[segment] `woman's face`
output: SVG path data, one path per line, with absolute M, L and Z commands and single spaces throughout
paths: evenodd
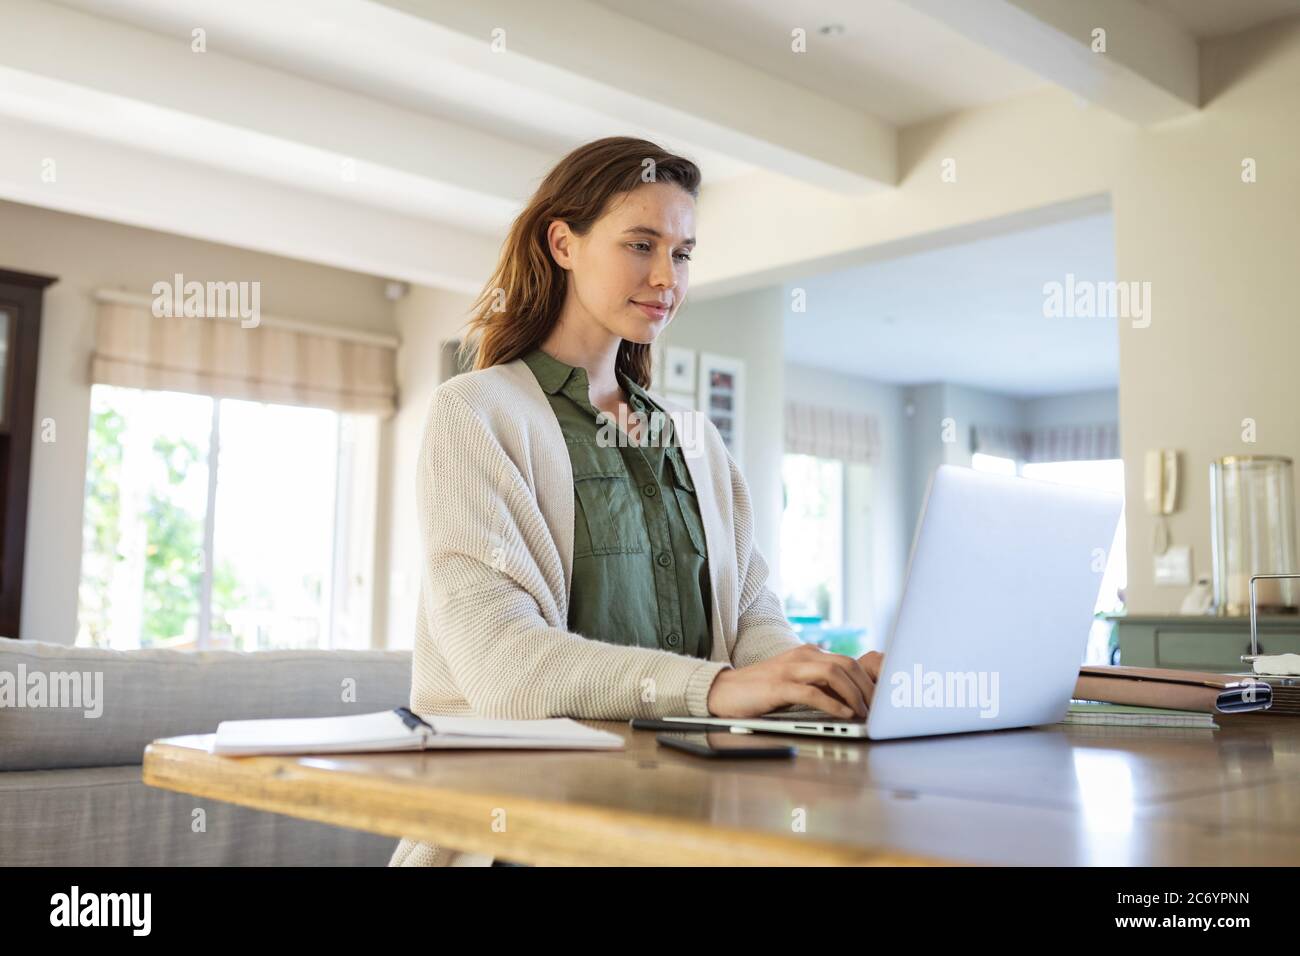
M 612 336 L 639 343 L 652 343 L 671 320 L 685 298 L 689 281 L 689 257 L 694 244 L 694 199 L 685 190 L 673 183 L 647 183 L 616 198 L 586 236 L 575 236 L 562 221 L 552 222 L 549 235 L 552 254 L 560 265 L 570 271 L 565 310 L 574 320 L 598 325 Z

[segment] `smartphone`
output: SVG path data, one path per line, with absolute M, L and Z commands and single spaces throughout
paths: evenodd
M 788 744 L 757 743 L 751 735 L 743 735 L 726 732 L 686 732 L 682 733 L 661 733 L 656 736 L 656 741 L 661 745 L 705 757 L 792 757 L 796 755 L 796 747 Z

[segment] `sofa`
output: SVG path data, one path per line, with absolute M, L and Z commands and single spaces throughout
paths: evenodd
M 385 866 L 398 840 L 145 786 L 141 780 L 143 750 L 156 738 L 214 732 L 220 720 L 344 715 L 371 712 L 408 704 L 411 678 L 411 651 L 187 651 L 150 649 L 119 651 L 0 638 L 0 866 Z

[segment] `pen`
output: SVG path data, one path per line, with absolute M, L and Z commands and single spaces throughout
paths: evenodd
M 414 730 L 421 726 L 433 731 L 434 728 L 408 708 L 403 706 L 394 709 L 409 729 Z

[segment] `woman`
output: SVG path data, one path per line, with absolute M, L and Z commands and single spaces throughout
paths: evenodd
M 440 385 L 431 403 L 418 470 L 423 565 L 410 707 L 417 712 L 520 719 L 563 717 L 622 720 L 669 715 L 757 716 L 788 705 L 808 706 L 846 717 L 865 715 L 878 673 L 879 654 L 857 660 L 799 643 L 767 583 L 767 565 L 753 544 L 753 518 L 746 483 L 711 422 L 650 393 L 650 345 L 673 318 L 686 296 L 700 173 L 693 163 L 641 139 L 614 137 L 589 143 L 570 154 L 549 174 L 511 228 L 497 271 L 474 306 L 469 339 L 476 369 Z M 403 840 L 391 865 L 457 865 L 486 859 Z

